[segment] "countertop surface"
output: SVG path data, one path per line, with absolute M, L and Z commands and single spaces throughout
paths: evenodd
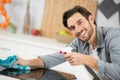
M 48 48 L 47 47 L 51 48 L 58 49 L 62 47 L 65 47 L 66 44 L 58 42 L 57 40 L 50 38 L 38 36 L 35 36 L 27 34 L 17 34 L 9 32 L 10 31 L 0 29 L 0 39 L 3 39 L 11 41 L 23 43 L 27 44 L 36 45 L 44 47 Z M 48 45 L 45 45 L 46 44 Z
M 3 80 L 8 80 L 6 79 L 11 80 L 72 80 L 76 79 L 74 75 L 66 73 L 56 71 L 48 69 L 40 69 L 28 70 L 24 71 L 26 70 L 22 70 L 8 69 L 4 69 L 0 71 L 0 79 Z M 1 66 L 0 68 L 2 68 Z

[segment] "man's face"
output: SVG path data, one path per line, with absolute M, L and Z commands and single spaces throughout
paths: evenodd
M 93 33 L 93 26 L 91 25 L 91 21 L 88 20 L 79 13 L 78 12 L 72 15 L 72 16 L 67 19 L 67 22 L 69 30 L 75 35 L 73 36 L 75 36 L 81 40 L 84 41 L 89 41 L 89 40 L 91 37 Z

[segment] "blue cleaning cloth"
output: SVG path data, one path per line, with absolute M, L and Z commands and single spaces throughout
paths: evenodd
M 18 59 L 16 55 L 14 55 L 12 56 L 7 57 L 5 60 L 0 59 L 0 66 L 7 68 L 16 69 L 25 70 L 29 70 L 32 69 L 28 66 L 22 66 L 18 64 L 14 65 L 13 66 L 14 62 L 16 62 Z

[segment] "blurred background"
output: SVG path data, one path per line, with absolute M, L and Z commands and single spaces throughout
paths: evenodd
M 90 10 L 93 14 L 96 19 L 97 24 L 100 26 L 105 26 L 120 27 L 120 0 L 83 0 L 62 0 L 7 0 L 10 2 L 8 3 L 0 4 L 0 5 L 4 6 L 4 8 L 7 13 L 9 17 L 10 23 L 11 23 L 7 28 L 3 28 L 7 30 L 8 30 L 9 26 L 14 26 L 16 34 L 32 34 L 32 29 L 34 34 L 34 29 L 37 30 L 35 33 L 40 32 L 39 36 L 45 36 L 50 38 L 54 38 L 55 34 L 59 32 L 64 28 L 62 24 L 62 13 L 69 8 L 73 7 L 75 5 L 80 5 L 84 6 Z M 4 18 L 2 14 L 0 14 L 0 23 L 4 22 L 5 19 Z M 64 31 L 61 31 L 62 32 L 64 33 Z M 3 1 L 5 0 L 0 0 Z

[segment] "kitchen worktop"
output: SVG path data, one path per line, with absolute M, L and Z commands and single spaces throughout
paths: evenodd
M 66 45 L 66 44 L 58 42 L 57 40 L 50 38 L 38 36 L 35 36 L 27 34 L 18 34 L 12 33 L 6 30 L 1 30 L 0 28 L 0 55 L 1 55 L 5 58 L 7 56 L 11 54 L 16 54 L 20 56 L 21 56 L 26 59 L 31 58 L 33 58 L 40 55 L 45 55 L 53 53 L 65 47 Z M 2 53 L 6 53 L 7 54 L 2 54 Z
M 73 80 L 77 78 L 74 76 L 74 75 L 66 73 L 56 71 L 48 69 L 35 69 L 28 71 L 30 70 L 24 71 L 26 70 L 21 70 L 9 69 L 5 69 L 1 71 L 0 72 L 0 79 L 3 80 L 8 80 L 6 79 L 11 80 Z
M 11 41 L 23 43 L 28 44 L 35 45 L 39 46 L 52 48 L 57 49 L 58 49 L 65 46 L 65 44 L 63 43 L 61 43 L 57 41 L 54 39 L 40 36 L 35 36 L 28 34 L 18 34 L 12 33 L 6 30 L 0 30 L 0 39 L 3 39 Z M 45 45 L 46 44 L 48 45 Z

